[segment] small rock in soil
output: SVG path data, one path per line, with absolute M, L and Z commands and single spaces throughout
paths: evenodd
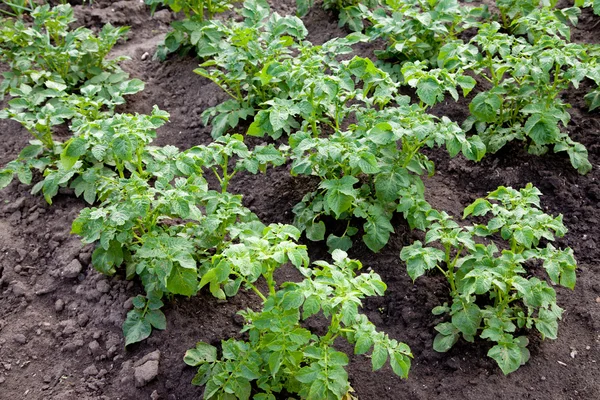
M 78 259 L 74 259 L 65 267 L 64 267 L 61 273 L 61 276 L 65 278 L 72 279 L 77 277 L 81 272 L 83 268 L 81 264 Z
M 148 361 L 157 361 L 157 363 L 160 359 L 160 354 L 161 356 L 160 350 L 157 350 L 147 354 L 139 360 L 134 363 L 134 367 L 136 367 L 140 366 L 144 364 Z
M 11 213 L 21 208 L 23 205 L 26 199 L 25 197 L 21 197 L 16 200 L 10 203 L 5 206 L 5 210 L 7 213 Z
M 88 324 L 89 319 L 89 315 L 87 313 L 83 313 L 79 315 L 77 319 L 77 322 L 79 326 L 83 327 Z
M 92 355 L 97 356 L 102 352 L 102 350 L 99 344 L 96 340 L 94 340 L 88 344 L 88 347 Z
M 69 342 L 63 346 L 63 351 L 72 352 L 82 347 L 84 343 L 83 340 L 81 340 L 77 339 L 79 340 L 74 340 Z
M 61 321 L 59 324 L 60 326 L 64 326 L 63 333 L 65 335 L 69 335 L 75 333 L 77 330 L 76 323 L 74 320 L 70 319 L 65 321 Z
M 97 282 L 96 286 L 96 290 L 97 290 L 102 293 L 108 293 L 110 290 L 110 286 L 106 280 L 101 280 Z
M 28 285 L 22 282 L 18 281 L 12 281 L 11 284 L 12 290 L 14 295 L 18 297 L 21 296 L 26 296 L 30 294 L 30 289 Z
M 27 339 L 24 334 L 17 334 L 13 336 L 13 340 L 17 343 L 21 344 L 25 344 L 27 343 Z
M 61 299 L 57 299 L 54 306 L 56 312 L 61 312 L 64 308 L 65 304 L 63 300 Z
M 126 311 L 127 310 L 131 309 L 133 305 L 132 306 L 132 302 L 134 298 L 134 297 L 130 297 L 130 298 L 126 300 L 123 304 L 123 307 Z
M 95 365 L 90 365 L 92 366 L 87 367 L 83 372 L 85 376 L 94 376 L 98 374 L 98 371 Z
M 158 11 L 154 14 L 153 18 L 165 24 L 169 24 L 170 23 L 172 19 L 171 14 L 168 10 L 161 10 L 159 11 Z
M 92 253 L 88 251 L 86 252 L 84 252 L 80 253 L 79 258 L 80 262 L 85 265 L 86 265 L 90 264 L 91 260 L 91 257 Z
M 151 394 L 151 400 L 159 400 L 160 398 L 160 396 L 156 390 L 154 390 Z
M 134 368 L 135 387 L 142 387 L 157 377 L 159 364 L 158 360 L 150 360 L 139 366 Z
M 0 377 L 0 384 L 1 384 L 5 382 L 5 378 L 1 376 Z

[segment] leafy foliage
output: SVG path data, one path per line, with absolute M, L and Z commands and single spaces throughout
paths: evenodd
M 126 34 L 128 28 L 115 28 L 107 24 L 96 37 L 90 29 L 82 28 L 70 30 L 69 25 L 74 21 L 72 8 L 66 4 L 52 8 L 46 5 L 37 7 L 31 12 L 32 24 L 25 23 L 23 19 L 7 19 L 0 30 L 0 60 L 8 63 L 11 69 L 3 74 L 4 78 L 0 86 L 0 98 L 9 93 L 12 98 L 8 103 L 8 108 L 0 112 L 0 118 L 11 118 L 21 123 L 35 139 L 15 160 L 7 164 L 0 172 L 3 178 L 0 184 L 0 189 L 9 184 L 15 174 L 23 184 L 31 184 L 33 169 L 43 173 L 44 179 L 33 187 L 33 193 L 42 191 L 48 203 L 58 192 L 59 187 L 65 187 L 79 174 L 77 194 L 85 193 L 86 200 L 92 202 L 95 196 L 92 180 L 111 172 L 102 168 L 102 161 L 98 155 L 101 147 L 111 143 L 101 143 L 103 135 L 79 137 L 61 143 L 54 139 L 55 127 L 70 121 L 73 126 L 85 125 L 87 121 L 105 121 L 104 129 L 113 124 L 112 116 L 116 106 L 125 102 L 124 96 L 136 93 L 143 89 L 144 83 L 137 79 L 128 80 L 128 75 L 117 66 L 123 57 L 107 60 L 106 56 L 115 43 Z M 120 122 L 124 130 L 120 137 L 127 136 L 136 120 Z M 107 165 L 114 165 L 120 160 L 114 157 Z M 94 153 L 85 153 L 94 146 Z M 142 124 L 137 130 L 149 128 Z
M 86 85 L 100 85 L 100 88 L 83 90 L 82 94 L 89 97 L 96 95 L 104 98 L 117 85 L 126 81 L 127 75 L 118 67 L 118 63 L 127 57 L 118 57 L 108 60 L 106 56 L 118 40 L 124 37 L 129 29 L 125 27 L 117 28 L 108 24 L 104 26 L 97 36 L 89 29 L 82 27 L 70 31 L 69 26 L 74 21 L 72 8 L 68 5 L 60 5 L 52 8 L 48 5 L 35 7 L 31 13 L 34 22 L 30 25 L 21 19 L 4 19 L 0 34 L 1 61 L 9 63 L 10 71 L 3 73 L 4 79 L 0 87 L 0 96 L 4 95 L 11 90 L 18 90 L 13 96 L 28 96 L 39 106 L 45 99 L 57 97 L 62 90 L 72 93 Z M 142 82 L 136 81 L 137 86 Z
M 338 26 L 342 27 L 346 25 L 353 31 L 359 32 L 364 29 L 364 25 L 363 21 L 365 18 L 363 11 L 364 7 L 371 9 L 380 5 L 381 1 L 377 0 L 323 0 L 323 8 L 326 10 L 333 10 L 337 12 L 339 20 Z M 297 10 L 298 16 L 302 17 L 306 15 L 311 7 L 314 5 L 314 0 L 296 0 Z
M 559 94 L 572 85 L 576 88 L 586 76 L 593 77 L 596 72 L 592 65 L 587 62 L 589 57 L 585 46 L 567 42 L 558 37 L 543 35 L 532 45 L 524 38 L 519 38 L 499 32 L 500 25 L 496 23 L 484 24 L 472 41 L 480 47 L 482 52 L 473 66 L 474 71 L 491 83 L 492 89 L 477 94 L 470 104 L 471 115 L 465 122 L 464 127 L 468 129 L 474 126 L 486 144 L 489 151 L 494 152 L 500 149 L 508 142 L 516 139 L 527 141 L 529 152 L 535 154 L 543 154 L 552 146 L 555 152 L 567 151 L 572 164 L 582 175 L 591 169 L 584 146 L 574 141 L 560 129 L 559 125 L 567 126 L 571 115 L 566 111 L 569 106 L 560 100 Z
M 355 354 L 364 354 L 371 350 L 373 370 L 378 370 L 389 360 L 393 370 L 399 377 L 407 377 L 411 355 L 409 347 L 375 330 L 375 326 L 357 311 L 362 299 L 367 296 L 382 295 L 386 287 L 377 274 L 372 271 L 366 274 L 355 274 L 362 266 L 359 261 L 348 259 L 345 252 L 337 250 L 333 254 L 334 264 L 318 261 L 314 263 L 315 267 L 309 270 L 305 264 L 291 260 L 304 276 L 304 281 L 297 283 L 286 282 L 277 292 L 270 283 L 270 293 L 266 296 L 262 295 L 263 309 L 257 312 L 249 309 L 239 313 L 245 318 L 245 325 L 242 331 L 248 333 L 249 341 L 229 339 L 221 343 L 221 357 L 217 348 L 204 342 L 199 342 L 196 347 L 187 351 L 184 360 L 188 365 L 200 367 L 193 384 L 205 386 L 204 399 L 227 397 L 239 399 L 249 399 L 254 392 L 253 398 L 276 399 L 275 394 L 285 391 L 307 399 L 342 399 L 350 389 L 347 373 L 344 368 L 348 363 L 348 357 L 333 347 L 336 337 L 342 337 L 355 346 Z M 317 314 L 321 314 L 330 321 L 327 333 L 319 336 L 304 328 L 301 322 Z M 272 274 L 270 270 L 266 282 Z
M 438 269 L 448 278 L 452 303 L 437 307 L 432 312 L 437 315 L 449 314 L 451 319 L 436 326 L 437 335 L 434 341 L 434 350 L 446 352 L 456 343 L 460 336 L 471 343 L 476 335 L 496 343 L 488 353 L 498 364 L 505 374 L 515 371 L 529 359 L 526 336 L 517 336 L 521 328 L 536 329 L 543 338 L 556 339 L 559 321 L 563 311 L 556 303 L 556 292 L 544 280 L 529 276 L 525 266 L 537 260 L 541 261 L 552 283 L 574 289 L 576 262 L 571 249 L 558 249 L 548 242 L 543 248 L 542 241 L 549 242 L 564 235 L 567 231 L 562 222 L 562 216 L 553 217 L 541 211 L 539 197 L 542 193 L 529 184 L 519 191 L 511 188 L 501 187 L 483 199 L 478 199 L 464 210 L 464 217 L 472 216 L 476 217 L 491 216 L 487 223 L 461 227 L 444 212 L 431 211 L 427 218 L 432 223 L 425 236 L 425 245 L 437 242 L 442 248 L 425 246 L 419 241 L 402 249 L 400 256 L 406 263 L 408 272 L 413 280 L 433 269 Z M 487 237 L 499 235 L 510 248 L 500 251 L 492 239 L 482 244 L 476 237 Z
M 231 8 L 232 1 L 228 0 L 144 0 L 144 2 L 150 6 L 153 14 L 159 6 L 169 7 L 174 13 L 183 12 L 187 18 L 192 17 L 200 22 L 204 22 L 205 19 L 211 20 L 217 13 L 223 12 Z
M 373 38 L 382 38 L 389 41 L 388 47 L 382 51 L 376 51 L 376 55 L 382 60 L 397 60 L 401 62 L 410 61 L 420 61 L 434 65 L 441 48 L 446 44 L 455 41 L 462 32 L 476 25 L 480 19 L 488 15 L 486 7 L 469 7 L 461 5 L 457 0 L 394 0 L 386 2 L 388 7 L 383 7 L 371 12 L 363 8 L 373 25 L 367 33 Z
M 575 6 L 580 7 L 592 7 L 594 12 L 596 15 L 600 15 L 600 1 L 596 0 L 575 0 Z
M 402 98 L 400 106 L 379 111 L 362 110 L 357 117 L 361 124 L 351 126 L 349 131 L 337 131 L 327 138 L 315 138 L 307 133 L 299 132 L 290 137 L 292 165 L 292 174 L 307 174 L 319 176 L 321 183 L 318 190 L 309 194 L 293 209 L 296 215 L 295 224 L 305 231 L 310 240 L 323 240 L 326 231 L 322 216 L 331 216 L 349 221 L 341 236 L 330 234 L 327 240 L 330 249 L 339 248 L 347 250 L 351 245 L 350 237 L 359 232 L 353 221 L 357 218 L 366 220 L 363 226 L 365 244 L 373 251 L 378 251 L 388 242 L 390 233 L 394 231 L 390 221 L 395 211 L 403 212 L 412 227 L 425 228 L 425 219 L 419 216 L 430 208 L 424 198 L 421 174 L 434 174 L 434 165 L 420 150 L 425 147 L 446 146 L 451 156 L 457 155 L 460 150 L 470 160 L 480 160 L 486 150 L 477 137 L 467 138 L 459 127 L 446 118 L 438 119 L 426 113 L 418 105 L 409 105 L 409 98 Z
M 146 4 L 150 5 L 153 14 L 158 6 L 167 6 L 175 12 L 184 12 L 186 18 L 178 21 L 173 21 L 171 25 L 173 30 L 166 35 L 163 43 L 159 44 L 155 56 L 163 60 L 171 53 L 178 52 L 183 55 L 193 50 L 200 57 L 216 54 L 221 43 L 226 37 L 214 23 L 218 21 L 213 20 L 216 14 L 224 12 L 232 8 L 232 4 L 236 2 L 231 0 L 144 0 Z M 245 3 L 245 8 L 252 13 L 258 13 L 265 8 L 269 8 L 265 0 L 250 0 Z
M 225 137 L 207 147 L 198 146 L 181 153 L 175 148 L 151 148 L 142 140 L 128 144 L 121 144 L 119 136 L 108 135 L 107 140 L 120 143 L 108 146 L 100 152 L 95 144 L 92 151 L 110 160 L 111 152 L 124 151 L 117 158 L 131 175 L 127 179 L 118 167 L 119 176 L 100 176 L 93 189 L 100 193 L 101 204 L 97 207 L 83 209 L 73 224 L 72 232 L 81 236 L 84 243 L 98 243 L 92 257 L 93 266 L 102 273 L 112 275 L 124 263 L 129 278 L 139 275 L 148 294 L 159 299 L 165 294 L 194 295 L 214 273 L 209 268 L 209 259 L 221 257 L 219 268 L 224 268 L 226 261 L 237 259 L 244 249 L 253 249 L 255 258 L 266 264 L 266 253 L 279 251 L 280 247 L 295 252 L 293 257 L 301 257 L 302 248 L 286 239 L 300 235 L 294 227 L 281 228 L 285 233 L 272 235 L 271 231 L 279 229 L 275 226 L 267 228 L 241 202 L 241 197 L 226 192 L 227 184 L 236 171 L 244 170 L 252 172 L 264 171 L 267 166 L 284 162 L 282 156 L 271 146 L 260 146 L 250 151 L 241 140 L 241 136 Z M 144 322 L 148 311 L 146 307 L 137 307 L 146 310 L 129 313 L 125 331 L 129 344 L 145 338 L 140 332 L 148 332 L 150 324 Z M 226 291 L 217 290 L 220 281 L 211 284 L 211 290 L 215 296 L 224 298 L 225 294 L 234 295 L 242 280 L 235 284 L 225 280 Z M 207 170 L 215 172 L 221 184 L 221 191 L 210 190 L 202 174 Z M 232 172 L 229 166 L 229 159 L 234 156 L 240 157 Z M 73 182 L 75 187 L 92 184 L 82 176 L 81 180 Z M 134 133 L 121 130 L 132 140 L 136 139 Z M 279 256 L 274 256 L 275 263 L 287 262 Z M 138 143 L 140 151 L 128 147 Z M 131 157 L 130 161 L 124 160 L 124 153 Z M 224 277 L 222 270 L 216 277 Z

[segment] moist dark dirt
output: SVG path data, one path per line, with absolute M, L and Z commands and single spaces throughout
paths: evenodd
M 360 399 L 540 399 L 599 399 L 600 395 L 600 257 L 598 246 L 600 211 L 600 113 L 588 113 L 582 98 L 590 87 L 588 83 L 563 95 L 573 106 L 569 134 L 587 147 L 594 170 L 584 177 L 575 173 L 565 155 L 530 156 L 517 142 L 475 164 L 460 157 L 452 159 L 440 148 L 428 152 L 436 164 L 437 174 L 426 181 L 427 196 L 432 205 L 458 217 L 465 205 L 501 185 L 519 188 L 532 181 L 544 194 L 541 202 L 550 214 L 562 213 L 570 233 L 557 244 L 572 247 L 580 264 L 575 291 L 557 288 L 559 304 L 566 310 L 559 327 L 559 339 L 542 341 L 535 333 L 529 333 L 531 361 L 506 378 L 486 354 L 491 344 L 478 339 L 473 345 L 460 340 L 449 353 L 439 354 L 432 349 L 434 327 L 439 321 L 429 310 L 449 299 L 446 282 L 434 273 L 412 283 L 398 257 L 401 247 L 420 237 L 419 232 L 411 232 L 400 217 L 394 219 L 396 231 L 386 248 L 375 255 L 358 242 L 350 253 L 380 274 L 389 287 L 386 296 L 365 301 L 364 311 L 381 330 L 411 346 L 414 358 L 409 380 L 399 380 L 388 367 L 373 374 L 369 358 L 350 355 L 349 381 Z M 25 186 L 14 183 L 0 193 L 0 399 L 201 399 L 203 389 L 189 384 L 196 371 L 182 363 L 183 354 L 199 340 L 213 343 L 237 335 L 242 326 L 236 311 L 259 304 L 251 294 L 242 294 L 224 303 L 203 292 L 190 299 L 175 297 L 166 304 L 167 331 L 155 331 L 148 340 L 125 349 L 121 326 L 133 297 L 143 290 L 137 281 L 128 282 L 121 276 L 108 278 L 96 273 L 90 263 L 92 247 L 81 245 L 78 238 L 70 235 L 70 224 L 85 204 L 68 191 L 60 194 L 51 206 Z M 77 6 L 76 13 L 80 24 L 96 29 L 105 23 L 132 25 L 130 40 L 116 47 L 115 53 L 133 58 L 122 65 L 133 76 L 146 81 L 146 91 L 131 97 L 121 111 L 147 113 L 154 104 L 171 113 L 171 122 L 158 132 L 157 144 L 185 148 L 210 142 L 209 129 L 200 122 L 201 111 L 226 99 L 219 88 L 192 72 L 199 62 L 192 57 L 171 59 L 162 64 L 151 57 L 174 15 L 162 10 L 153 17 L 139 0 L 129 1 L 94 1 L 92 5 Z M 292 178 L 286 166 L 269 171 L 268 175 L 240 175 L 232 184 L 230 190 L 244 195 L 244 203 L 266 222 L 292 222 L 292 206 L 317 184 L 311 179 Z M 13 121 L 0 121 L 0 166 L 14 158 L 29 139 L 26 131 Z M 304 19 L 314 44 L 345 34 L 333 17 L 317 6 Z M 573 31 L 573 39 L 580 41 L 600 40 L 600 18 L 584 9 L 579 28 Z M 158 376 L 148 383 L 137 383 L 133 372 L 146 360 L 145 356 L 159 350 Z M 461 122 L 469 112 L 467 101 L 441 103 L 433 112 Z M 320 243 L 308 243 L 312 259 L 327 258 L 326 248 Z M 293 1 L 272 3 L 278 13 L 293 13 Z M 370 57 L 376 45 L 362 45 L 357 52 Z M 279 279 L 295 279 L 292 269 L 282 271 Z M 353 348 L 340 342 L 340 348 L 351 354 Z M 320 330 L 319 321 L 311 321 L 311 328 Z

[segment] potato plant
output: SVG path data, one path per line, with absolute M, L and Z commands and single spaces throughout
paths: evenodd
M 338 26 L 342 27 L 347 25 L 350 30 L 360 32 L 364 29 L 364 18 L 365 20 L 364 8 L 372 9 L 384 3 L 380 0 L 323 0 L 323 10 L 334 10 L 338 15 L 339 21 Z M 297 15 L 301 17 L 305 16 L 314 4 L 314 0 L 296 0 L 297 11 Z
M 211 22 L 216 15 L 224 12 L 232 8 L 234 1 L 230 0 L 144 0 L 145 3 L 150 6 L 152 15 L 158 7 L 167 7 L 175 13 L 182 12 L 185 14 L 185 19 L 173 21 L 171 24 L 173 30 L 167 34 L 163 42 L 157 47 L 156 56 L 163 60 L 171 53 L 178 52 L 181 54 L 186 54 L 193 49 L 200 55 L 205 53 L 208 47 L 214 51 L 214 47 L 220 40 L 225 39 L 221 36 L 213 36 L 210 41 L 212 43 L 207 47 L 208 41 L 204 40 L 199 44 L 199 40 L 201 36 L 210 36 L 210 34 L 205 35 L 198 33 L 206 28 L 210 28 Z
M 575 0 L 575 6 L 580 7 L 592 7 L 594 12 L 596 15 L 600 15 L 600 1 L 598 0 Z
M 556 152 L 566 151 L 574 168 L 583 175 L 591 169 L 585 147 L 574 141 L 560 129 L 560 125 L 567 126 L 571 115 L 566 111 L 570 106 L 560 100 L 559 94 L 572 85 L 576 87 L 588 75 L 593 77 L 596 72 L 593 65 L 587 62 L 589 58 L 585 46 L 567 42 L 560 38 L 543 35 L 532 45 L 525 38 L 512 36 L 499 32 L 501 26 L 497 23 L 483 24 L 472 41 L 482 49 L 472 69 L 491 84 L 491 89 L 477 94 L 469 106 L 472 115 L 463 123 L 466 129 L 474 127 L 481 136 L 490 152 L 496 152 L 511 140 L 526 141 L 530 154 L 543 154 L 551 148 Z
M 23 184 L 31 184 L 33 168 L 44 174 L 44 180 L 33 187 L 34 192 L 43 191 L 48 201 L 77 174 L 82 174 L 95 163 L 68 161 L 74 152 L 81 158 L 82 138 L 63 144 L 54 138 L 55 127 L 70 121 L 76 126 L 86 120 L 104 120 L 112 115 L 116 106 L 125 102 L 124 96 L 136 93 L 143 89 L 143 82 L 137 79 L 128 80 L 128 75 L 119 68 L 117 63 L 124 58 L 107 60 L 106 56 L 115 43 L 127 32 L 127 28 L 115 28 L 107 24 L 97 37 L 87 28 L 68 29 L 73 20 L 73 9 L 67 5 L 52 8 L 45 6 L 36 7 L 31 14 L 33 21 L 30 26 L 21 19 L 7 19 L 0 31 L 1 60 L 8 63 L 11 69 L 3 74 L 4 79 L 0 85 L 0 98 L 8 93 L 12 98 L 8 103 L 8 108 L 0 111 L 0 118 L 11 118 L 21 123 L 35 139 L 17 158 L 0 171 L 0 188 L 7 186 L 15 174 Z M 95 197 L 88 191 L 87 199 Z
M 557 249 L 550 242 L 566 233 L 561 216 L 555 217 L 542 212 L 539 197 L 541 193 L 529 183 L 525 188 L 518 191 L 512 188 L 500 187 L 485 198 L 478 199 L 464 210 L 463 218 L 491 216 L 487 223 L 462 227 L 444 212 L 431 211 L 427 218 L 432 224 L 425 235 L 425 245 L 420 240 L 402 249 L 400 256 L 406 263 L 409 276 L 414 280 L 433 269 L 438 269 L 447 278 L 450 289 L 451 303 L 433 309 L 435 315 L 449 314 L 451 320 L 437 324 L 435 328 L 438 333 L 433 344 L 435 350 L 446 353 L 461 337 L 472 343 L 477 336 L 495 343 L 488 353 L 498 364 L 505 375 L 514 371 L 529 360 L 528 341 L 522 330 L 535 328 L 543 338 L 556 339 L 560 319 L 563 311 L 556 303 L 556 291 L 544 280 L 532 275 L 527 266 L 540 261 L 553 284 L 573 289 L 576 278 L 576 262 L 571 248 Z M 494 241 L 502 239 L 501 252 Z M 482 243 L 479 237 L 490 238 Z
M 228 182 L 237 171 L 244 170 L 256 173 L 270 165 L 283 163 L 284 159 L 273 146 L 259 146 L 250 152 L 238 136 L 227 136 L 208 146 L 197 146 L 182 153 L 173 148 L 149 148 L 144 141 L 136 142 L 143 151 L 129 150 L 129 161 L 121 155 L 115 158 L 118 175 L 100 176 L 100 182 L 93 182 L 102 202 L 98 207 L 85 208 L 74 222 L 72 232 L 81 236 L 84 243 L 98 243 L 92 257 L 93 266 L 103 274 L 114 275 L 121 264 L 125 264 L 127 278 L 139 276 L 148 294 L 146 304 L 156 304 L 164 294 L 194 295 L 203 285 L 199 280 L 203 275 L 197 263 L 207 263 L 206 259 L 220 255 L 226 259 L 237 256 L 227 250 L 232 243 L 240 244 L 234 248 L 251 247 L 267 233 L 263 232 L 266 228 L 253 213 L 241 205 L 241 197 L 226 192 Z M 127 344 L 142 340 L 150 334 L 158 309 L 144 306 L 133 309 L 123 327 Z M 279 245 L 280 235 L 264 246 L 255 248 L 256 256 L 266 263 L 266 251 Z M 219 191 L 210 190 L 203 176 L 204 171 L 215 172 L 221 187 Z M 231 287 L 222 294 L 211 286 L 211 291 L 219 298 L 236 293 Z M 127 144 L 106 146 L 103 156 L 110 157 L 105 150 L 121 148 Z M 236 155 L 239 159 L 232 171 L 228 160 Z M 121 174 L 118 163 L 128 170 L 129 178 Z M 287 249 L 301 248 L 290 242 Z M 124 140 L 118 136 L 109 138 L 114 141 Z M 89 184 L 82 175 L 81 185 Z
M 408 61 L 414 62 L 419 61 L 434 65 L 440 50 L 444 45 L 457 39 L 461 33 L 470 28 L 477 25 L 478 21 L 488 15 L 486 7 L 475 7 L 463 6 L 456 0 L 395 0 L 386 2 L 386 6 L 371 12 L 364 10 L 373 25 L 367 33 L 373 38 L 383 38 L 389 42 L 388 47 L 384 50 L 375 51 L 376 56 L 383 60 L 395 60 L 401 63 Z
M 323 136 L 323 132 L 338 131 L 361 110 L 382 109 L 397 99 L 397 84 L 384 72 L 378 68 L 368 58 L 356 57 L 340 63 L 328 59 L 328 54 L 340 53 L 341 49 L 348 50 L 353 40 L 348 37 L 344 39 L 327 42 L 314 54 L 293 64 L 287 72 L 287 79 L 289 90 L 287 99 L 276 97 L 263 103 L 264 108 L 257 112 L 246 134 L 253 136 L 261 136 L 268 135 L 277 140 L 283 133 L 290 134 L 295 131 L 307 132 L 314 137 Z M 312 45 L 302 50 L 308 53 L 314 53 Z M 329 69 L 332 74 L 322 74 L 323 67 Z
M 363 240 L 370 249 L 377 252 L 388 242 L 390 234 L 394 231 L 390 221 L 395 211 L 403 212 L 412 228 L 425 229 L 424 219 L 418 216 L 430 208 L 424 199 L 421 175 L 434 173 L 434 165 L 421 151 L 425 147 L 445 146 L 452 157 L 461 152 L 469 159 L 477 161 L 483 157 L 485 148 L 477 136 L 467 138 L 457 124 L 446 118 L 438 119 L 423 112 L 419 106 L 409 104 L 409 98 L 402 98 L 400 106 L 387 108 L 381 111 L 362 110 L 357 116 L 359 124 L 350 126 L 349 131 L 337 131 L 329 137 L 316 138 L 307 133 L 299 132 L 291 136 L 289 142 L 291 150 L 292 174 L 317 175 L 321 180 L 318 190 L 306 195 L 294 209 L 296 215 L 295 224 L 305 231 L 310 240 L 323 240 L 327 229 L 321 217 L 328 216 L 347 221 L 347 227 L 339 237 L 332 233 L 326 238 L 330 249 L 340 248 L 346 251 L 352 244 L 350 237 L 357 233 L 356 218 L 364 219 L 363 229 L 364 233 Z
M 134 115 L 126 114 L 104 115 L 96 120 L 90 120 L 81 115 L 73 120 L 72 129 L 73 137 L 62 143 L 53 142 L 53 149 L 47 152 L 44 142 L 37 140 L 23 150 L 17 159 L 7 164 L 0 172 L 0 188 L 7 186 L 16 175 L 23 184 L 31 184 L 33 170 L 39 170 L 44 178 L 33 186 L 32 193 L 42 192 L 49 204 L 61 187 L 71 187 L 77 196 L 82 195 L 89 204 L 93 203 L 103 179 L 118 173 L 122 179 L 127 174 L 134 172 L 143 173 L 143 157 L 147 146 L 155 136 L 155 130 L 167 121 L 169 114 L 155 107 L 151 115 Z M 64 108 L 71 115 L 77 115 L 74 109 Z
M 108 60 L 106 56 L 119 39 L 124 38 L 129 28 L 124 27 L 116 28 L 107 23 L 97 36 L 90 30 L 82 27 L 71 30 L 68 26 L 75 21 L 72 8 L 68 5 L 60 5 L 52 8 L 48 5 L 35 7 L 31 14 L 33 21 L 31 25 L 20 19 L 4 19 L 0 33 L 0 60 L 9 64 L 10 70 L 3 74 L 4 79 L 0 87 L 0 96 L 3 96 L 12 89 L 20 89 L 24 83 L 34 88 L 66 90 L 69 94 L 79 89 L 86 82 L 93 84 L 103 83 L 106 87 L 106 91 L 110 91 L 110 87 L 127 80 L 127 75 L 118 67 L 118 63 L 127 57 L 119 57 Z M 51 97 L 42 92 L 24 94 L 40 97 Z M 81 93 L 91 98 L 92 93 Z
M 196 347 L 187 351 L 183 360 L 189 365 L 200 368 L 192 383 L 205 386 L 204 399 L 232 398 L 245 400 L 249 398 L 275 400 L 277 394 L 284 392 L 306 399 L 344 399 L 350 388 L 345 367 L 349 361 L 347 355 L 335 349 L 334 342 L 339 336 L 354 345 L 355 354 L 364 354 L 370 351 L 373 370 L 381 369 L 388 359 L 394 373 L 403 378 L 407 377 L 412 357 L 409 347 L 376 330 L 375 326 L 358 310 L 366 296 L 383 295 L 386 286 L 375 272 L 356 274 L 362 266 L 359 261 L 349 259 L 344 251 L 337 250 L 332 253 L 334 264 L 317 260 L 311 269 L 300 258 L 291 260 L 305 278 L 300 283 L 286 282 L 276 291 L 272 269 L 261 267 L 268 285 L 268 292 L 255 291 L 262 300 L 262 308 L 259 312 L 250 309 L 240 312 L 246 321 L 243 330 L 248 336 L 248 341 L 232 339 L 221 341 L 221 357 L 216 347 L 204 342 L 197 343 Z M 261 270 L 260 264 L 254 267 L 242 258 L 223 267 L 220 259 L 213 276 L 257 276 Z M 305 328 L 301 322 L 321 313 L 329 322 L 326 334 L 318 335 Z M 227 273 L 221 272 L 226 267 Z

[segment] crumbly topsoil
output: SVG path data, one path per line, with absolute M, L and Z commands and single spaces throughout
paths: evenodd
M 429 310 L 449 299 L 445 281 L 434 274 L 411 282 L 398 256 L 401 247 L 419 237 L 418 233 L 410 232 L 400 217 L 394 220 L 396 231 L 385 250 L 375 255 L 358 242 L 350 253 L 380 274 L 389 287 L 385 297 L 368 299 L 363 310 L 380 329 L 409 344 L 415 356 L 409 379 L 402 381 L 387 368 L 372 374 L 370 359 L 352 355 L 349 370 L 350 381 L 360 400 L 519 399 L 600 399 L 600 255 L 597 242 L 600 235 L 600 112 L 588 113 L 583 101 L 586 85 L 563 95 L 573 106 L 569 134 L 588 148 L 593 170 L 586 176 L 577 175 L 564 155 L 531 156 L 517 143 L 475 164 L 460 157 L 451 160 L 442 149 L 429 152 L 437 167 L 437 174 L 425 183 L 431 204 L 456 216 L 474 199 L 503 184 L 519 188 L 532 181 L 544 194 L 542 202 L 550 214 L 562 213 L 570 233 L 557 244 L 573 247 L 580 266 L 575 291 L 557 288 L 559 304 L 566 309 L 557 340 L 542 340 L 535 334 L 530 334 L 531 361 L 506 378 L 486 354 L 491 344 L 479 339 L 474 345 L 461 341 L 445 355 L 431 349 L 436 319 Z M 183 353 L 200 340 L 213 343 L 237 335 L 241 327 L 236 311 L 258 305 L 255 297 L 245 293 L 223 303 L 204 292 L 190 299 L 176 297 L 165 306 L 168 330 L 154 332 L 149 339 L 125 350 L 121 326 L 133 297 L 143 291 L 138 282 L 127 282 L 121 275 L 109 279 L 97 273 L 90 264 L 92 249 L 70 234 L 70 224 L 85 204 L 66 190 L 49 207 L 41 197 L 29 195 L 30 188 L 14 183 L 0 193 L 0 399 L 170 399 L 201 399 L 202 389 L 189 384 L 196 371 L 182 363 Z M 92 5 L 76 6 L 79 23 L 95 29 L 105 23 L 131 26 L 130 40 L 117 46 L 114 52 L 132 57 L 122 67 L 147 83 L 145 91 L 129 98 L 123 112 L 149 112 L 154 104 L 171 113 L 171 122 L 159 131 L 156 143 L 186 148 L 211 141 L 209 131 L 199 120 L 203 110 L 224 100 L 224 95 L 217 87 L 192 72 L 199 62 L 194 57 L 174 58 L 162 63 L 151 58 L 173 15 L 164 10 L 151 18 L 142 1 L 94 1 Z M 263 175 L 237 177 L 230 190 L 244 195 L 244 202 L 266 222 L 292 222 L 291 209 L 314 184 L 310 179 L 292 178 L 285 166 Z M 334 17 L 316 6 L 304 19 L 312 42 L 320 43 L 347 32 L 338 28 Z M 17 122 L 1 120 L 0 166 L 14 158 L 30 138 Z M 600 40 L 599 18 L 586 9 L 573 36 L 578 41 Z M 434 112 L 462 122 L 468 111 L 468 101 L 442 103 Z M 294 1 L 272 2 L 275 12 L 294 13 Z M 308 242 L 312 259 L 327 257 L 325 246 Z M 367 57 L 377 45 L 361 45 L 357 51 Z M 341 349 L 350 353 L 353 349 L 340 343 Z

